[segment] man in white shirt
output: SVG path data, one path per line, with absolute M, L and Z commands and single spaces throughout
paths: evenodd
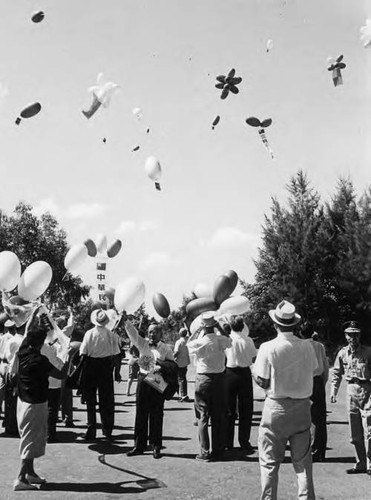
M 296 337 L 293 332 L 295 326 L 301 321 L 301 317 L 295 312 L 295 306 L 283 299 L 277 306 L 275 310 L 270 310 L 269 314 L 278 333 L 276 338 L 261 345 L 256 360 L 253 371 L 254 380 L 266 391 L 266 398 L 259 430 L 259 437 L 258 442 L 262 492 L 261 499 L 277 500 L 278 474 L 280 465 L 284 459 L 287 442 L 290 443 L 291 456 L 298 483 L 298 495 L 300 499 L 311 500 L 315 499 L 312 471 L 311 446 L 311 438 L 310 429 L 311 425 L 310 398 L 313 386 L 313 375 L 318 366 L 314 349 L 310 343 Z
M 238 440 L 241 448 L 249 455 L 255 452 L 250 443 L 250 439 L 253 411 L 253 387 L 250 367 L 256 356 L 256 349 L 253 341 L 249 335 L 249 329 L 245 324 L 242 316 L 233 316 L 229 323 L 231 327 L 231 332 L 229 337 L 232 342 L 232 346 L 226 349 L 226 385 L 227 411 L 227 432 L 226 449 L 233 449 L 236 414 L 236 408 L 238 404 Z
M 85 356 L 85 366 L 83 372 L 83 391 L 86 399 L 88 424 L 86 434 L 82 439 L 88 442 L 96 440 L 96 395 L 98 390 L 99 402 L 99 409 L 102 426 L 102 431 L 107 440 L 112 440 L 112 432 L 114 425 L 114 391 L 113 368 L 113 357 L 120 352 L 116 336 L 105 326 L 109 323 L 109 319 L 104 309 L 95 309 L 91 314 L 91 321 L 95 327 L 86 332 L 80 347 L 80 356 Z
M 221 459 L 225 445 L 225 428 L 226 412 L 225 389 L 225 350 L 233 344 L 215 319 L 212 312 L 202 314 L 203 336 L 196 339 L 192 338 L 198 334 L 198 329 L 189 337 L 188 344 L 189 353 L 195 355 L 196 359 L 195 402 L 195 410 L 197 418 L 199 443 L 201 450 L 200 454 L 196 455 L 196 459 L 207 462 Z M 211 418 L 211 454 L 208 426 Z M 214 329 L 218 329 L 221 335 L 217 334 Z
M 176 342 L 174 348 L 174 358 L 178 366 L 178 380 L 179 388 L 180 402 L 189 402 L 187 387 L 187 368 L 190 363 L 189 350 L 188 352 L 187 342 L 186 337 L 187 339 L 188 332 L 186 328 L 181 328 L 179 332 L 180 337 Z
M 152 373 L 161 373 L 161 365 L 169 361 L 173 363 L 176 370 L 176 365 L 174 361 L 174 357 L 170 346 L 161 341 L 162 333 L 158 324 L 151 324 L 148 329 L 148 338 L 143 338 L 131 322 L 124 315 L 126 332 L 132 344 L 138 348 L 139 352 L 139 370 L 136 395 L 136 410 L 134 434 L 134 448 L 127 453 L 128 457 L 143 454 L 147 446 L 147 440 L 153 448 L 153 458 L 157 459 L 161 457 L 163 426 L 164 394 L 148 384 L 145 380 L 147 376 Z

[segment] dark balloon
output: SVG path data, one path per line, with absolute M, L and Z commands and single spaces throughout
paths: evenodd
M 344 63 L 338 63 L 336 66 L 337 68 L 342 69 L 346 68 L 346 64 Z
M 261 123 L 259 119 L 254 117 L 250 117 L 246 119 L 246 123 L 251 126 L 256 127 L 260 127 L 261 125 Z
M 135 146 L 137 147 L 134 147 L 132 151 L 135 152 L 139 150 L 140 148 L 140 146 Z
M 220 98 L 222 99 L 226 99 L 226 98 L 229 94 L 229 88 L 225 87 L 224 88 L 221 94 Z
M 230 90 L 233 94 L 237 94 L 239 93 L 239 89 L 235 86 L 234 85 L 230 85 Z
M 220 119 L 220 118 L 219 114 L 214 120 L 212 124 L 212 130 L 214 130 L 215 126 L 219 123 Z
M 34 116 L 40 112 L 41 108 L 41 107 L 40 103 L 37 102 L 30 105 L 23 109 L 20 115 L 23 118 L 29 118 Z
M 92 239 L 88 239 L 84 241 L 84 245 L 85 245 L 88 251 L 88 255 L 91 257 L 95 257 L 97 254 L 97 249 L 95 244 L 93 240 Z
M 186 309 L 187 319 L 192 320 L 204 312 L 209 311 L 215 311 L 219 308 L 212 298 L 202 297 L 204 298 L 198 298 L 191 301 L 186 305 Z
M 112 258 L 116 256 L 120 251 L 122 247 L 122 243 L 121 240 L 117 239 L 107 248 L 107 254 L 109 258 Z
M 265 128 L 269 127 L 272 123 L 272 119 L 268 118 L 270 119 L 266 119 L 261 122 L 261 127 Z
M 230 280 L 232 288 L 231 293 L 233 292 L 236 287 L 238 283 L 238 276 L 236 272 L 232 270 L 230 270 L 225 273 L 225 274 Z
M 218 89 L 223 89 L 225 84 L 223 83 L 218 83 L 214 85 L 216 86 L 215 87 Z
M 226 77 L 223 75 L 219 75 L 221 76 L 217 76 L 216 79 L 217 81 L 222 83 L 225 84 Z
M 44 12 L 40 11 L 35 13 L 34 13 L 31 18 L 31 19 L 34 23 L 38 23 L 42 21 L 43 20 L 45 16 Z
M 153 297 L 153 305 L 157 313 L 158 314 L 163 318 L 167 318 L 170 314 L 170 307 L 168 301 L 164 295 L 160 293 L 155 293 Z
M 240 77 L 233 77 L 235 78 L 231 78 L 229 83 L 232 85 L 237 85 L 241 83 L 242 82 L 242 78 Z
M 344 56 L 342 55 L 340 55 L 336 60 L 337 63 L 340 63 L 343 59 Z
M 227 78 L 228 78 L 230 79 L 235 77 L 235 69 L 232 69 L 228 74 Z
M 232 292 L 233 288 L 232 287 L 232 283 L 229 277 L 225 275 L 220 275 L 216 280 L 214 284 L 213 293 L 213 298 L 215 302 L 218 306 L 226 299 L 229 297 Z

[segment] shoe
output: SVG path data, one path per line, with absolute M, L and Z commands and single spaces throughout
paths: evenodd
M 187 396 L 186 396 L 179 398 L 178 402 L 179 401 L 180 402 L 189 402 L 189 397 Z
M 315 452 L 313 453 L 312 454 L 312 462 L 324 462 L 325 458 L 325 455 L 319 452 Z
M 142 450 L 136 447 L 134 447 L 134 448 L 125 454 L 129 457 L 133 456 L 140 455 L 144 454 L 144 450 Z
M 347 469 L 346 472 L 348 474 L 358 474 L 367 473 L 369 472 L 365 469 L 367 468 L 359 468 L 353 467 L 355 468 Z
M 20 481 L 18 478 L 17 480 L 15 480 L 13 488 L 14 491 L 31 490 L 36 490 L 39 488 L 33 484 L 31 484 L 27 482 Z
M 26 478 L 29 483 L 34 484 L 40 484 L 38 485 L 44 484 L 46 483 L 46 479 L 41 477 L 37 475 L 26 474 Z
M 371 477 L 371 468 L 369 468 L 366 473 L 367 475 Z
M 199 461 L 208 462 L 210 462 L 210 457 L 209 453 L 204 453 L 196 455 L 195 459 Z
M 59 439 L 55 436 L 49 436 L 47 439 L 47 443 L 51 444 L 52 443 L 58 443 L 59 441 Z
M 248 444 L 242 447 L 241 448 L 245 451 L 247 456 L 251 455 L 255 453 L 255 450 L 250 443 L 246 443 Z
M 161 458 L 162 454 L 161 455 L 160 449 L 159 447 L 155 447 L 153 450 L 153 457 L 154 459 L 158 459 Z
M 94 436 L 90 436 L 86 434 L 85 435 L 81 435 L 76 438 L 76 441 L 79 442 L 91 443 L 96 441 L 96 437 Z
M 72 420 L 67 420 L 63 421 L 64 426 L 70 428 L 74 428 L 75 426 L 75 425 Z

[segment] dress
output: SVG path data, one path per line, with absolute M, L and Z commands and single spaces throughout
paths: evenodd
M 195 410 L 197 418 L 198 428 L 198 434 L 202 456 L 208 456 L 211 450 L 211 456 L 217 459 L 221 454 L 225 447 L 226 410 L 225 389 L 225 350 L 232 345 L 231 338 L 214 333 L 209 333 L 200 338 L 188 342 L 189 353 L 196 356 L 195 402 Z M 211 447 L 208 429 L 209 420 L 211 420 Z
M 250 439 L 253 411 L 253 386 L 250 366 L 257 353 L 253 340 L 250 338 L 248 327 L 245 325 L 243 330 L 239 332 L 232 330 L 230 336 L 232 342 L 232 346 L 226 349 L 226 386 L 227 408 L 227 426 L 226 447 L 230 449 L 233 448 L 234 441 L 235 421 L 237 416 L 236 411 L 238 406 L 238 440 L 241 448 L 248 448 Z
M 99 409 L 101 420 L 103 434 L 107 437 L 111 436 L 114 425 L 114 390 L 113 367 L 113 357 L 120 353 L 117 337 L 109 329 L 104 326 L 96 326 L 86 332 L 80 347 L 80 355 L 86 355 L 86 363 L 84 367 L 83 378 L 83 392 L 85 396 L 87 407 L 87 432 L 86 437 L 90 439 L 95 439 L 97 423 L 96 420 L 96 396 L 98 391 L 99 403 Z
M 314 349 L 307 341 L 299 339 L 291 332 L 279 332 L 276 338 L 261 345 L 253 369 L 254 378 L 258 377 L 271 381 L 266 392 L 266 397 L 260 425 L 258 443 L 262 490 L 261 499 L 277 500 L 278 474 L 280 465 L 284 459 L 286 446 L 289 441 L 293 465 L 297 475 L 298 487 L 298 497 L 302 499 L 311 500 L 315 499 L 312 471 L 310 425 L 311 427 L 310 398 L 312 392 L 314 372 L 318 365 Z
M 350 346 L 343 347 L 337 354 L 332 372 L 332 394 L 336 395 L 340 385 L 343 375 L 347 383 L 347 406 L 349 417 L 350 439 L 355 448 L 356 456 L 356 464 L 355 468 L 366 469 L 368 460 L 370 469 L 371 465 L 371 347 L 359 345 L 353 353 Z M 363 420 L 367 430 L 368 431 L 364 432 Z
M 126 331 L 132 344 L 138 348 L 140 356 L 139 361 L 140 370 L 138 376 L 136 396 L 136 411 L 134 433 L 135 448 L 141 451 L 145 450 L 148 441 L 155 448 L 161 449 L 162 445 L 163 423 L 163 413 L 165 396 L 144 381 L 148 372 L 141 366 L 141 359 L 145 356 L 153 359 L 153 363 L 169 360 L 173 362 L 174 358 L 170 346 L 160 341 L 156 346 L 150 346 L 148 339 L 141 337 L 136 329 L 129 320 L 125 324 Z

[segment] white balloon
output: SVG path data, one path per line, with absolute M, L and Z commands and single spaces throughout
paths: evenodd
M 21 273 L 21 265 L 19 260 L 16 254 L 10 251 L 2 251 L 0 254 L 0 290 L 8 292 L 14 289 L 17 285 L 20 279 Z
M 28 266 L 23 273 L 18 284 L 18 295 L 25 300 L 30 301 L 34 300 L 42 295 L 47 289 L 51 281 L 53 272 L 51 266 L 44 261 L 36 261 Z
M 141 108 L 137 107 L 132 110 L 133 115 L 139 120 L 142 118 L 142 112 Z
M 200 314 L 194 319 L 190 325 L 189 330 L 191 334 L 194 334 L 197 330 L 201 330 L 202 326 L 202 314 Z
M 193 290 L 193 291 L 197 298 L 210 297 L 214 296 L 213 295 L 213 291 L 212 287 L 205 283 L 199 282 L 201 283 L 196 284 Z
M 99 233 L 96 237 L 95 241 L 96 247 L 99 253 L 103 253 L 106 251 L 107 247 L 107 238 L 105 234 Z
M 270 51 L 273 47 L 273 40 L 269 39 L 267 42 L 266 47 L 266 51 L 269 52 L 270 52 Z
M 118 285 L 115 290 L 114 304 L 119 313 L 125 311 L 130 314 L 134 313 L 142 304 L 144 300 L 145 294 L 145 284 L 139 279 L 135 277 L 131 277 L 126 280 Z
M 157 158 L 153 157 L 155 156 L 151 156 L 146 159 L 145 164 L 145 170 L 149 178 L 154 181 L 157 182 L 160 180 L 162 172 L 160 163 Z
M 242 296 L 234 296 L 229 298 L 222 302 L 218 311 L 219 315 L 229 314 L 230 315 L 236 315 L 243 314 L 249 311 L 250 307 L 250 302 L 246 297 Z
M 88 250 L 85 244 L 82 243 L 72 246 L 66 255 L 64 260 L 64 264 L 65 268 L 69 271 L 73 271 L 80 267 L 88 256 Z
M 365 48 L 371 47 L 371 20 L 367 19 L 366 21 L 366 25 L 360 28 L 360 30 L 361 34 L 360 39 L 363 44 Z

